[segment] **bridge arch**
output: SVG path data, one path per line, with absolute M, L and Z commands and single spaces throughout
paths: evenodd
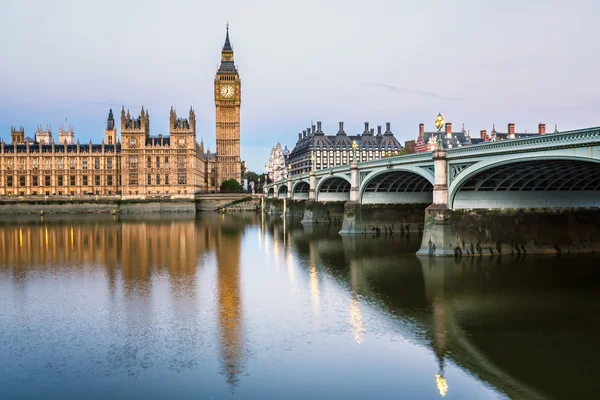
M 295 182 L 292 186 L 292 199 L 295 200 L 307 200 L 309 197 L 310 185 L 308 182 L 304 181 L 297 181 L 299 182 Z
M 273 198 L 274 196 L 274 187 L 270 187 L 268 190 L 267 195 L 268 198 Z
M 317 184 L 315 194 L 316 192 L 316 201 L 350 201 L 350 191 L 351 183 L 348 177 L 341 175 L 330 175 L 322 178 Z
M 477 163 L 465 169 L 450 185 L 448 195 L 449 207 L 455 209 L 482 208 L 519 208 L 600 207 L 600 159 L 561 155 L 546 155 L 515 158 L 497 158 Z
M 433 184 L 434 178 L 432 174 L 421 168 L 408 166 L 376 170 L 367 175 L 360 186 L 359 191 L 359 200 L 361 204 L 431 204 L 433 201 Z
M 287 184 L 281 184 L 278 189 L 277 198 L 282 199 L 287 198 L 288 188 Z

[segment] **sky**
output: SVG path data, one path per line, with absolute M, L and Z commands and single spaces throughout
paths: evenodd
M 272 148 L 278 141 L 292 150 L 300 132 L 313 122 L 322 121 L 324 131 L 333 135 L 344 120 L 346 133 L 360 133 L 367 120 L 374 127 L 389 121 L 400 142 L 417 138 L 419 122 L 431 131 L 438 111 L 459 131 L 462 124 L 477 138 L 481 129 L 506 131 L 507 123 L 515 123 L 517 131 L 535 131 L 539 122 L 562 131 L 600 125 L 600 91 L 597 17 L 600 13 L 600 2 L 593 0 L 514 0 L 494 1 L 472 0 L 365 0 L 244 1 L 156 0 L 22 0 L 0 2 L 0 136 L 9 142 L 11 126 L 24 126 L 26 135 L 33 137 L 37 125 L 50 125 L 57 141 L 59 125 L 67 120 L 82 143 L 102 140 L 110 106 L 119 116 L 122 105 L 137 116 L 142 105 L 150 111 L 151 135 L 167 134 L 171 104 L 184 117 L 193 105 L 197 120 L 197 140 L 215 150 L 215 113 L 213 83 L 225 35 L 225 23 L 230 23 L 230 36 L 242 84 L 241 131 L 241 154 L 251 170 L 261 172 Z

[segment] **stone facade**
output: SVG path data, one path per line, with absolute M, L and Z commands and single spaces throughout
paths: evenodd
M 24 141 L 8 144 L 0 142 L 0 195 L 11 196 L 48 195 L 114 195 L 120 192 L 120 144 L 107 145 L 103 142 L 99 144 L 66 144 L 58 145 Z
M 179 196 L 192 196 L 197 192 L 206 191 L 204 154 L 202 146 L 196 143 L 196 123 L 194 110 L 190 108 L 188 119 L 178 118 L 176 113 L 171 107 L 170 116 L 170 137 L 159 136 L 155 137 L 150 137 L 150 127 L 149 112 L 142 107 L 141 113 L 137 119 L 132 119 L 128 111 L 122 110 L 121 115 L 121 132 L 122 142 L 121 146 L 122 166 L 122 196 L 134 196 L 160 195 Z

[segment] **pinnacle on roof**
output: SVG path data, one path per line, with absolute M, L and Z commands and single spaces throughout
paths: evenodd
M 226 27 L 226 36 L 225 43 L 223 47 L 223 51 L 233 51 L 230 43 L 229 34 L 228 27 L 229 29 L 229 25 L 227 22 Z

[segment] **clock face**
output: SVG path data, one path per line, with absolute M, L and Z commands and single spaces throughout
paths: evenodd
M 222 97 L 225 98 L 232 98 L 234 95 L 234 87 L 231 85 L 223 85 L 222 87 L 221 85 L 221 90 L 220 92 Z

